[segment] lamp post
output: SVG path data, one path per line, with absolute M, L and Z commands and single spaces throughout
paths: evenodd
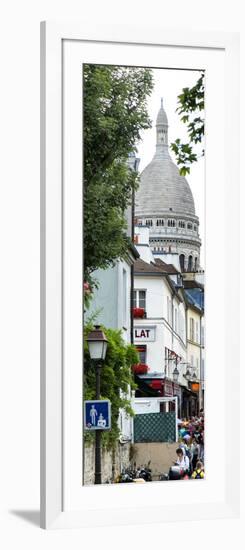
M 178 382 L 179 372 L 177 368 L 177 365 L 176 365 L 173 371 L 173 380 L 176 384 Z
M 96 373 L 96 400 L 100 400 L 100 376 L 102 364 L 100 363 L 105 359 L 107 348 L 107 344 L 108 342 L 104 334 L 99 325 L 95 325 L 94 329 L 89 333 L 87 339 L 89 350 L 90 358 L 95 361 Z M 97 429 L 95 433 L 95 484 L 101 484 L 101 430 Z

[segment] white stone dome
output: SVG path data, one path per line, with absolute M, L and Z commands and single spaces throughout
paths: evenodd
M 195 208 L 193 196 L 189 185 L 185 177 L 180 176 L 178 167 L 174 163 L 169 155 L 168 148 L 164 145 L 157 145 L 157 150 L 152 160 L 141 173 L 140 180 L 140 185 L 136 194 L 135 207 L 136 216 L 148 216 L 154 213 L 159 216 L 172 212 L 179 214 L 186 214 L 191 216 L 195 216 Z
M 192 193 L 189 185 L 185 177 L 180 176 L 178 167 L 174 163 L 169 153 L 168 142 L 168 123 L 162 100 L 161 101 L 161 107 L 158 113 L 156 123 L 156 151 L 152 160 L 141 173 L 140 180 L 140 185 L 136 194 L 135 209 L 136 216 L 147 216 L 156 213 L 156 215 L 165 215 L 171 211 L 177 214 L 195 216 L 195 207 Z

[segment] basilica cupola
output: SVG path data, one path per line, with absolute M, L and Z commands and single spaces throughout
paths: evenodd
M 138 224 L 148 226 L 150 235 L 150 246 L 154 256 L 163 257 L 170 253 L 178 255 L 182 271 L 197 271 L 199 267 L 199 262 L 201 241 L 199 235 L 199 219 L 195 212 L 195 205 L 191 189 L 185 177 L 181 176 L 178 168 L 171 158 L 168 142 L 168 120 L 163 105 L 163 99 L 161 99 L 161 105 L 156 118 L 156 146 L 155 153 L 151 161 L 144 169 L 140 176 L 140 184 L 136 193 L 135 204 L 135 216 Z

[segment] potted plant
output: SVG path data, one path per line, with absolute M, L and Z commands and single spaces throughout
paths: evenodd
M 132 368 L 135 374 L 147 374 L 148 370 L 149 370 L 149 366 L 145 364 L 141 363 L 137 364 L 134 364 Z
M 134 318 L 143 318 L 145 313 L 145 309 L 143 308 L 138 307 L 134 307 L 133 310 L 133 314 Z

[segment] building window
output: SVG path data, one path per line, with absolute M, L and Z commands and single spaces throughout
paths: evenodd
M 194 319 L 192 318 L 190 318 L 189 333 L 190 340 L 194 341 Z
M 172 306 L 171 299 L 168 295 L 167 298 L 167 320 L 170 325 L 172 325 Z
M 185 228 L 185 222 L 181 221 L 179 221 L 179 224 L 178 224 L 180 228 Z
M 174 319 L 174 329 L 177 334 L 178 330 L 178 313 L 176 308 L 175 307 L 174 314 L 175 312 Z
M 175 220 L 171 219 L 168 219 L 168 227 L 175 227 Z
M 134 290 L 133 305 L 135 308 L 137 307 L 141 308 L 146 309 L 146 291 L 144 290 Z
M 187 225 L 187 229 L 188 229 L 192 230 L 192 226 L 193 228 L 192 223 L 188 223 Z
M 156 225 L 159 226 L 164 226 L 164 220 L 162 219 L 157 219 Z
M 143 364 L 147 364 L 146 363 L 147 345 L 137 345 L 136 348 L 139 354 L 139 363 Z
M 190 255 L 188 259 L 188 271 L 192 271 L 193 269 L 193 257 Z
M 183 254 L 182 253 L 179 257 L 181 271 L 183 272 L 185 268 L 185 255 Z
M 198 262 L 198 258 L 196 256 L 194 263 L 194 270 L 197 271 Z
M 196 326 L 195 340 L 198 344 L 199 340 L 199 331 L 198 322 L 197 320 L 195 324 Z
M 152 219 L 147 219 L 145 223 L 147 225 L 145 226 L 151 227 L 152 225 Z

